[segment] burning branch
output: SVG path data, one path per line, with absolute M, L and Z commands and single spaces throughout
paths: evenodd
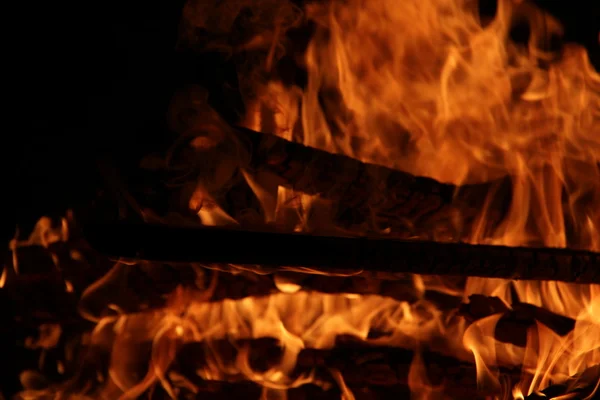
M 376 231 L 386 229 L 396 237 L 414 237 L 444 240 L 459 240 L 470 234 L 477 217 L 486 206 L 491 210 L 486 222 L 491 230 L 500 223 L 502 211 L 506 208 L 511 197 L 509 182 L 502 180 L 490 183 L 458 187 L 373 164 L 364 163 L 346 156 L 334 154 L 288 141 L 275 136 L 262 134 L 238 127 L 234 132 L 250 155 L 250 162 L 247 168 L 264 187 L 275 185 L 289 188 L 297 192 L 314 195 L 334 203 L 335 214 L 334 221 L 337 226 L 348 229 L 359 227 L 364 232 L 365 228 Z M 492 205 L 486 205 L 487 197 L 497 191 L 501 192 Z
M 419 357 L 418 366 L 423 369 L 421 379 L 429 385 L 431 391 L 440 390 L 446 395 L 454 397 L 467 396 L 472 399 L 499 393 L 499 387 L 489 387 L 478 384 L 475 364 L 468 361 L 462 361 L 436 353 L 367 344 L 351 336 L 340 336 L 332 349 L 303 348 L 295 357 L 295 366 L 284 379 L 288 383 L 292 382 L 289 394 L 294 398 L 303 398 L 314 391 L 318 398 L 329 398 L 340 391 L 333 373 L 339 374 L 348 388 L 359 397 L 361 393 L 378 393 L 383 390 L 389 394 L 379 398 L 389 398 L 400 391 L 408 391 L 415 383 L 414 378 L 415 358 Z M 266 337 L 257 339 L 217 340 L 187 343 L 178 347 L 175 357 L 165 373 L 170 386 L 184 398 L 187 392 L 217 396 L 224 391 L 230 393 L 240 387 L 260 392 L 251 382 L 264 376 L 265 382 L 273 380 L 273 384 L 264 387 L 277 387 L 277 377 L 268 373 L 279 368 L 286 351 L 276 339 Z M 505 383 L 517 383 L 522 375 L 517 368 L 497 368 L 496 372 Z M 139 349 L 151 348 L 151 343 L 135 343 Z M 248 360 L 242 368 L 238 362 L 240 358 Z M 302 384 L 309 375 L 311 385 Z M 143 365 L 146 360 L 142 357 L 136 361 Z M 76 380 L 69 385 L 79 387 Z

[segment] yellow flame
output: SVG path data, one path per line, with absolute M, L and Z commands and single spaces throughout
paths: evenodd
M 4 267 L 1 275 L 0 276 L 0 288 L 3 288 L 6 282 L 7 276 L 7 272 L 6 267 Z

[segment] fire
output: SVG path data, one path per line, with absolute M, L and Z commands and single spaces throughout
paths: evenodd
M 512 199 L 505 220 L 492 232 L 487 227 L 488 210 L 484 208 L 468 238 L 470 242 L 515 246 L 568 247 L 600 251 L 600 79 L 583 49 L 570 44 L 557 53 L 549 46 L 551 38 L 562 33 L 557 21 L 526 2 L 500 0 L 494 17 L 483 21 L 473 0 L 396 1 L 392 0 L 332 0 L 308 5 L 304 13 L 317 27 L 303 58 L 309 77 L 305 88 L 288 87 L 280 82 L 255 83 L 259 94 L 248 98 L 245 126 L 319 148 L 458 185 L 509 176 L 512 183 Z M 203 343 L 201 360 L 190 362 L 194 377 L 210 381 L 252 381 L 263 386 L 263 398 L 286 399 L 286 390 L 310 383 L 325 387 L 332 384 L 309 369 L 298 371 L 299 359 L 307 349 L 333 349 L 340 338 L 349 336 L 366 343 L 414 350 L 407 383 L 417 398 L 441 398 L 445 386 L 430 381 L 421 351 L 425 348 L 475 363 L 477 384 L 502 395 L 524 398 L 557 382 L 570 382 L 574 388 L 587 371 L 600 363 L 600 286 L 592 285 L 471 278 L 459 289 L 439 277 L 413 277 L 419 297 L 414 303 L 383 296 L 350 293 L 328 294 L 305 291 L 301 283 L 279 276 L 275 281 L 280 294 L 210 302 L 217 281 L 200 285 L 200 298 L 181 286 L 168 296 L 166 307 L 126 315 L 115 304 L 110 315 L 86 307 L 99 292 L 104 296 L 129 266 L 119 261 L 112 271 L 82 294 L 82 314 L 98 323 L 88 339 L 92 350 L 108 358 L 108 374 L 92 378 L 100 389 L 86 389 L 93 398 L 137 398 L 157 384 L 174 399 L 183 388 L 197 394 L 199 387 L 175 359 L 194 344 Z M 526 346 L 502 343 L 493 336 L 502 314 L 493 314 L 470 324 L 426 298 L 427 289 L 462 297 L 465 302 L 473 294 L 494 296 L 510 309 L 523 302 L 574 320 L 574 328 L 563 336 L 538 321 L 528 328 Z M 325 199 L 278 186 L 274 199 L 255 177 L 243 175 L 264 209 L 266 221 L 292 231 L 335 232 Z M 211 191 L 233 175 L 232 169 L 218 169 L 213 180 L 192 183 L 186 203 L 204 225 L 242 224 L 217 205 Z M 282 32 L 297 20 L 298 9 L 281 7 L 280 2 L 259 2 L 266 12 L 259 16 L 279 21 L 243 44 L 242 49 L 268 47 L 265 69 L 273 68 Z M 206 109 L 191 131 L 207 131 L 210 137 L 191 141 L 194 152 L 213 147 L 227 132 L 218 116 Z M 269 338 L 276 342 L 277 356 L 259 368 L 247 341 Z M 51 230 L 42 222 L 30 241 L 43 244 L 68 240 L 68 229 Z M 499 367 L 522 366 L 522 379 L 506 389 L 498 377 Z M 346 400 L 355 398 L 342 373 L 333 367 L 329 373 Z M 510 39 L 512 26 L 524 21 L 531 31 L 527 44 Z M 215 160 L 207 157 L 201 160 L 210 167 Z M 0 289 L 6 282 L 6 269 L 0 279 Z M 66 281 L 66 291 L 73 291 L 72 283 Z
M 557 20 L 526 2 L 499 1 L 494 19 L 483 21 L 477 12 L 476 2 L 456 0 L 407 2 L 351 0 L 312 5 L 306 12 L 317 23 L 317 31 L 306 52 L 308 84 L 301 96 L 292 90 L 283 93 L 278 85 L 265 88 L 266 99 L 279 98 L 275 121 L 286 121 L 272 132 L 282 136 L 300 122 L 305 144 L 375 163 L 382 163 L 418 175 L 456 184 L 489 180 L 499 176 L 512 176 L 513 196 L 509 212 L 500 227 L 491 233 L 483 227 L 473 230 L 469 241 L 513 246 L 528 245 L 598 249 L 600 213 L 600 76 L 592 67 L 583 48 L 567 44 L 560 53 L 551 50 L 550 39 L 563 33 Z M 597 286 L 586 287 L 555 282 L 512 282 L 470 277 L 464 295 L 476 293 L 497 296 L 510 305 L 515 300 L 537 305 L 577 320 L 576 329 L 566 338 L 553 337 L 543 326 L 531 332 L 526 354 L 498 347 L 472 330 L 493 331 L 497 318 L 479 321 L 465 333 L 465 346 L 474 352 L 482 380 L 490 362 L 526 360 L 525 365 L 535 373 L 534 381 L 520 384 L 527 395 L 544 388 L 550 381 L 571 376 L 597 363 L 597 317 L 590 312 L 590 304 L 597 302 Z M 510 40 L 511 28 L 525 21 L 531 30 L 527 44 Z M 295 93 L 302 112 L 297 118 L 294 106 L 283 117 L 281 109 Z M 479 219 L 486 222 L 485 209 Z M 250 124 L 255 130 L 265 128 Z M 519 298 L 512 298 L 511 289 Z

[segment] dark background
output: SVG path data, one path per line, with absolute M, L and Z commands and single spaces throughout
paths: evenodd
M 87 190 L 94 177 L 94 162 L 97 155 L 108 152 L 122 158 L 129 152 L 140 150 L 164 131 L 163 120 L 172 90 L 172 78 L 176 73 L 173 55 L 183 0 L 152 2 L 132 0 L 123 2 L 47 2 L 34 5 L 24 3 L 21 15 L 23 23 L 19 33 L 16 58 L 17 94 L 12 106 L 16 108 L 16 126 L 5 129 L 2 145 L 3 196 L 9 203 L 2 206 L 2 234 L 11 236 L 17 223 L 30 227 L 31 221 L 46 213 L 61 212 L 64 208 L 88 195 Z
M 16 71 L 5 77 L 18 93 L 8 101 L 17 112 L 9 116 L 17 122 L 5 124 L 1 143 L 2 199 L 0 225 L 3 244 L 13 235 L 17 224 L 27 230 L 40 216 L 47 214 L 63 214 L 65 209 L 93 197 L 93 188 L 99 184 L 95 163 L 98 156 L 107 154 L 116 160 L 133 160 L 163 138 L 165 130 L 164 118 L 171 95 L 176 88 L 186 82 L 197 80 L 217 86 L 222 74 L 233 74 L 233 66 L 208 56 L 196 60 L 194 70 L 174 53 L 183 0 L 175 0 L 154 2 L 132 0 L 124 2 L 46 2 L 42 4 L 21 4 L 22 10 L 12 16 L 19 27 L 11 37 L 16 44 L 16 54 L 4 63 L 16 66 Z M 537 1 L 559 18 L 566 27 L 566 40 L 586 45 L 596 68 L 600 70 L 599 28 L 600 20 L 600 2 L 587 0 L 575 1 Z M 16 362 L 17 353 L 3 350 L 0 356 L 0 372 Z M 11 389 L 16 383 L 16 376 L 10 375 Z

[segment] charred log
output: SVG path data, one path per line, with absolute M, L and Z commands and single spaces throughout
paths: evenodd
M 527 346 L 527 334 L 530 329 L 535 327 L 537 322 L 541 323 L 549 328 L 560 336 L 565 336 L 575 328 L 575 320 L 571 318 L 556 314 L 540 307 L 530 304 L 518 302 L 512 304 L 510 307 L 498 298 L 489 296 L 479 295 L 471 295 L 469 298 L 469 303 L 462 304 L 459 310 L 459 314 L 463 316 L 471 323 L 483 318 L 496 314 L 502 315 L 497 324 L 495 330 L 495 337 L 498 341 L 512 344 L 523 347 Z
M 300 378 L 311 376 L 311 383 L 291 390 L 292 397 L 301 399 L 316 389 L 317 398 L 329 398 L 335 394 L 339 398 L 339 381 L 335 375 L 341 376 L 345 385 L 359 398 L 371 399 L 374 394 L 388 391 L 392 393 L 410 393 L 409 384 L 416 381 L 454 398 L 464 395 L 474 398 L 481 398 L 498 393 L 502 389 L 495 385 L 478 385 L 476 366 L 470 361 L 464 361 L 427 351 L 420 351 L 417 364 L 421 370 L 418 378 L 414 377 L 415 358 L 418 353 L 407 349 L 369 345 L 352 337 L 339 337 L 333 349 L 303 349 L 297 356 L 297 361 L 293 370 L 286 374 L 290 384 Z M 184 399 L 192 393 L 218 397 L 222 391 L 240 387 L 253 388 L 251 393 L 261 393 L 264 389 L 250 381 L 279 364 L 285 351 L 276 339 L 268 338 L 231 341 L 227 339 L 201 342 L 193 342 L 180 345 L 165 375 L 171 387 Z M 493 372 L 505 383 L 514 384 L 521 379 L 523 373 L 517 368 L 499 368 Z M 137 346 L 140 355 L 146 355 L 135 361 L 142 376 L 148 366 L 151 344 L 143 342 Z M 69 383 L 68 388 L 81 388 L 78 378 L 87 381 L 88 376 L 82 375 Z M 239 356 L 247 359 L 242 370 L 239 366 Z M 151 393 L 160 392 L 160 383 L 150 389 Z M 245 375 L 251 370 L 252 376 Z
M 107 311 L 106 307 L 109 303 L 120 313 L 133 313 L 150 309 L 159 309 L 165 307 L 169 297 L 178 287 L 182 287 L 197 301 L 221 301 L 227 299 L 239 299 L 251 296 L 256 297 L 267 296 L 278 293 L 291 293 L 297 291 L 339 294 L 378 295 L 412 303 L 424 298 L 444 309 L 452 309 L 460 305 L 461 297 L 430 290 L 422 290 L 410 275 L 397 275 L 392 279 L 381 279 L 374 275 L 333 276 L 289 271 L 245 270 L 226 265 L 212 265 L 210 269 L 197 264 L 185 263 L 177 264 L 138 262 L 134 265 L 119 264 L 113 267 L 113 262 L 99 254 L 87 254 L 86 259 L 73 260 L 68 244 L 62 243 L 45 248 L 40 246 L 19 247 L 15 249 L 20 268 L 17 275 L 9 262 L 0 294 L 6 299 L 7 306 L 3 307 L 3 311 L 14 310 L 15 317 L 29 316 L 32 323 L 66 323 L 77 321 L 77 306 L 80 294 L 101 274 L 113 269 L 113 275 L 104 285 L 88 294 L 79 304 L 95 315 L 104 315 Z M 69 299 L 58 310 L 52 305 L 60 298 Z M 44 300 L 45 294 L 50 291 L 52 295 L 51 301 Z M 87 260 L 92 258 L 95 262 L 94 266 L 88 265 Z M 65 321 L 63 313 L 68 311 L 70 316 Z M 39 303 L 46 306 L 38 309 Z
M 374 272 L 454 276 L 471 276 L 529 280 L 550 280 L 583 283 L 600 283 L 600 255 L 592 252 L 552 248 L 523 248 L 455 243 L 440 243 L 425 241 L 411 241 L 385 238 L 316 236 L 304 234 L 250 231 L 209 227 L 195 228 L 177 228 L 155 225 L 122 224 L 89 224 L 85 233 L 93 248 L 109 256 L 158 261 L 216 263 L 247 265 L 259 265 L 272 268 L 291 267 L 308 267 L 325 272 L 364 270 Z M 223 251 L 224 246 L 234 246 L 234 251 Z
M 235 133 L 250 155 L 249 169 L 257 176 L 267 173 L 276 176 L 276 183 L 298 192 L 315 195 L 335 203 L 334 221 L 347 230 L 359 225 L 364 232 L 365 226 L 389 229 L 397 237 L 441 238 L 459 241 L 471 232 L 470 228 L 480 213 L 489 195 L 495 193 L 495 200 L 487 207 L 491 210 L 486 219 L 487 228 L 491 230 L 499 223 L 511 200 L 511 187 L 509 178 L 489 183 L 460 186 L 441 183 L 429 178 L 419 177 L 378 165 L 361 162 L 353 158 L 312 148 L 271 135 L 267 135 L 238 127 Z
M 570 399 L 590 399 L 598 392 L 600 375 L 600 364 L 587 369 L 577 376 L 572 377 L 564 383 L 556 384 L 550 386 L 540 391 L 531 394 L 524 399 L 526 400 L 548 400 L 568 397 Z
M 86 329 L 92 327 L 91 323 L 82 319 L 78 311 L 78 303 L 81 293 L 92 283 L 109 270 L 112 263 L 104 257 L 96 257 L 96 252 L 90 249 L 81 241 L 62 242 L 58 241 L 45 247 L 37 245 L 22 245 L 14 247 L 6 258 L 3 269 L 0 273 L 0 315 L 5 323 L 0 331 L 22 330 L 27 332 L 46 324 L 59 324 L 64 327 L 73 327 L 77 329 Z
M 333 349 L 304 349 L 299 353 L 295 370 L 291 374 L 291 379 L 313 372 L 316 381 L 323 387 L 337 387 L 330 371 L 339 372 L 347 386 L 354 391 L 364 388 L 387 387 L 385 388 L 407 387 L 409 383 L 409 375 L 416 353 L 406 349 L 368 345 L 350 337 L 339 337 Z M 279 362 L 282 352 L 275 340 L 266 339 L 232 342 L 222 341 L 210 343 L 190 343 L 181 348 L 177 360 L 172 369 L 186 376 L 185 371 L 197 371 L 210 370 L 209 361 L 214 354 L 219 354 L 225 366 L 232 362 L 241 351 L 247 352 L 251 368 L 259 374 Z M 498 387 L 478 387 L 476 368 L 474 364 L 428 351 L 419 352 L 424 370 L 422 378 L 432 387 L 443 387 L 442 391 L 448 395 L 471 394 L 475 397 L 497 393 Z M 515 383 L 521 378 L 521 371 L 517 369 L 501 368 L 496 371 L 502 380 Z M 241 373 L 240 375 L 222 375 L 220 380 L 239 382 L 248 379 Z

